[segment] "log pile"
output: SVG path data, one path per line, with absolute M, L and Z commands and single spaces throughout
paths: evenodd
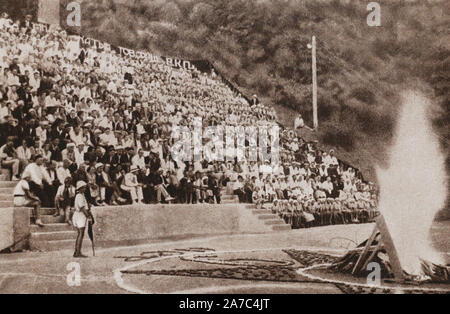
M 350 251 L 331 265 L 328 269 L 335 272 L 351 274 L 357 277 L 366 277 L 374 270 L 371 268 L 367 269 L 367 267 L 371 262 L 375 262 L 380 265 L 381 277 L 385 279 L 391 279 L 395 277 L 390 263 L 388 254 L 379 239 L 377 234 L 369 247 L 367 244 L 370 239 L 369 239 L 360 244 L 358 247 Z M 417 276 L 412 276 L 404 272 L 404 283 L 410 282 L 409 283 L 415 282 L 416 284 L 428 282 L 431 283 L 450 283 L 450 265 L 445 266 L 432 263 L 422 260 L 422 269 L 424 276 L 416 277 Z
M 422 260 L 422 270 L 425 275 L 426 276 L 430 278 L 429 282 L 444 283 L 449 283 L 450 285 L 450 265 L 445 266 L 439 265 L 425 261 Z
M 349 252 L 339 259 L 328 268 L 331 270 L 337 272 L 351 274 L 357 277 L 367 277 L 373 270 L 370 266 L 368 270 L 367 266 L 372 262 L 376 262 L 380 266 L 381 278 L 393 278 L 393 273 L 389 261 L 389 259 L 383 246 L 376 244 L 366 248 L 363 242 L 363 246 L 349 251 Z M 363 259 L 361 258 L 363 254 L 367 257 Z

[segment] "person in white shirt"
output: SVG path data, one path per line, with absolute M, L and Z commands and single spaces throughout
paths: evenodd
M 239 175 L 238 178 L 238 179 L 233 185 L 233 191 L 234 195 L 238 195 L 240 204 L 241 203 L 244 203 L 246 200 L 246 195 L 244 190 L 243 177 Z
M 64 160 L 68 160 L 70 162 L 69 167 L 72 163 L 73 165 L 76 161 L 75 156 L 75 144 L 73 143 L 68 143 L 66 147 L 66 149 L 62 150 L 61 154 L 63 162 Z M 63 182 L 62 180 L 61 182 Z
M 322 177 L 326 177 L 328 176 L 328 172 L 325 164 L 322 164 L 320 168 L 319 169 L 319 175 Z
M 262 175 L 266 176 L 272 174 L 273 170 L 271 166 L 270 165 L 269 161 L 266 160 L 263 165 L 260 166 L 259 172 L 264 174 Z
M 327 177 L 325 181 L 321 184 L 321 188 L 327 193 L 327 197 L 329 197 L 332 193 L 334 187 L 330 177 Z
M 75 126 L 70 130 L 69 134 L 71 141 L 77 146 L 84 141 L 83 133 L 80 127 L 81 126 Z
M 17 148 L 17 156 L 22 164 L 25 166 L 29 163 L 33 154 L 33 152 L 29 146 L 27 142 L 28 141 L 24 139 L 22 142 L 22 145 Z
M 85 144 L 82 142 L 81 144 L 80 142 L 74 152 L 75 154 L 75 164 L 76 162 L 78 169 L 79 167 L 79 166 L 85 162 L 84 157 L 84 156 L 87 151 L 86 147 L 85 149 Z
M 112 130 L 109 127 L 105 129 L 104 133 L 102 133 L 99 137 L 100 143 L 98 143 L 102 146 L 112 146 L 116 147 L 117 145 L 117 139 L 114 133 L 110 131 Z
M 354 176 L 354 173 L 352 168 L 350 166 L 347 170 L 342 173 L 342 177 L 344 181 L 349 181 L 353 180 Z
M 107 87 L 107 89 L 109 92 L 113 94 L 117 94 L 117 84 L 116 86 L 117 79 L 115 78 L 111 81 L 110 81 Z
M 139 204 L 143 203 L 143 195 L 142 184 L 138 183 L 136 173 L 140 170 L 136 167 L 132 167 L 128 173 L 124 175 L 124 181 L 120 188 L 125 191 L 129 192 L 131 195 L 132 203 L 135 204 L 139 203 Z
M 0 121 L 6 120 L 6 119 L 10 114 L 10 102 L 6 101 L 2 101 L 1 103 L 0 112 Z M 1 91 L 0 93 L 1 95 Z
M 41 81 L 39 72 L 37 71 L 32 74 L 34 75 L 30 75 L 29 78 L 29 86 L 31 87 L 31 91 L 33 92 L 37 92 L 40 86 Z
M 95 102 L 90 98 L 88 98 L 87 101 L 87 106 L 93 115 L 94 116 L 98 116 L 96 117 L 100 118 L 100 115 L 99 115 L 102 111 L 100 105 Z M 95 115 L 95 112 L 97 112 L 97 115 Z M 100 121 L 97 121 L 97 125 L 99 122 Z
M 19 100 L 19 95 L 18 97 L 17 90 L 19 89 L 20 85 L 11 85 L 7 93 L 7 97 L 11 102 L 12 105 L 13 105 L 17 103 Z M 13 110 L 17 107 L 16 106 L 12 106 L 11 108 L 11 110 Z
M 134 146 L 134 142 L 132 136 L 132 135 L 127 133 L 124 137 L 122 143 L 122 147 L 125 148 L 129 148 Z
M 329 166 L 330 165 L 339 165 L 339 163 L 337 159 L 334 155 L 334 151 L 335 150 L 331 149 L 324 162 Z
M 19 207 L 33 207 L 33 215 L 35 220 L 35 224 L 41 227 L 44 226 L 40 218 L 40 214 L 39 212 L 41 205 L 39 198 L 31 193 L 29 184 L 31 177 L 29 173 L 25 173 L 22 177 L 22 180 L 19 181 L 14 189 L 14 206 Z
M 80 90 L 79 94 L 79 98 L 82 99 L 90 99 L 92 102 L 92 93 L 90 87 L 86 86 L 85 86 Z
M 18 74 L 16 69 L 12 69 L 14 70 L 8 72 L 7 76 L 6 85 L 10 87 L 16 86 L 17 87 L 21 86 Z
M 49 127 L 49 122 L 47 121 L 41 121 L 40 124 L 40 126 L 36 128 L 36 136 L 38 139 L 39 143 L 39 147 L 42 148 L 44 144 L 47 140 L 48 133 Z
M 74 204 L 75 210 L 72 217 L 72 225 L 76 228 L 78 233 L 76 241 L 74 256 L 76 258 L 84 258 L 88 257 L 81 253 L 82 244 L 84 236 L 86 224 L 88 222 L 95 223 L 88 203 L 85 196 L 87 185 L 84 181 L 78 181 L 76 185 L 76 193 L 75 200 Z
M 132 162 L 132 166 L 134 166 L 140 169 L 140 170 L 144 170 L 146 169 L 146 165 L 145 161 L 144 152 L 142 149 L 139 149 L 138 153 L 134 156 L 133 157 L 131 161 Z
M 294 140 L 291 144 L 290 147 L 293 152 L 297 152 L 299 150 L 298 139 L 299 138 L 294 138 Z
M 22 176 L 27 176 L 28 174 L 31 178 L 30 182 L 34 184 L 39 188 L 43 188 L 43 180 L 45 180 L 45 178 L 43 170 L 43 159 L 42 155 L 36 155 L 34 158 L 34 162 L 31 163 L 26 166 L 23 172 Z
M 304 176 L 302 175 L 298 178 L 300 178 L 298 182 L 298 185 L 300 189 L 304 192 L 308 189 L 308 182 L 306 181 Z
M 303 128 L 304 126 L 304 121 L 301 114 L 299 114 L 295 120 L 294 124 L 294 128 L 295 130 L 299 128 Z
M 51 90 L 48 96 L 45 97 L 45 106 L 46 108 L 50 108 L 59 106 L 59 102 L 56 98 L 55 95 L 56 95 L 55 91 Z
M 113 129 L 113 119 L 112 115 L 108 114 L 109 115 L 104 116 L 100 121 L 98 125 L 99 128 L 102 128 L 107 129 L 105 128 Z
M 64 159 L 63 161 L 63 165 L 58 168 L 57 171 L 57 178 L 61 183 L 65 182 L 66 178 L 70 178 L 71 177 L 71 173 L 69 169 L 70 165 L 71 165 L 71 161 L 67 159 Z
M 146 123 L 145 124 L 145 120 L 143 117 L 136 126 L 136 133 L 142 136 L 145 134 L 146 134 L 146 130 L 145 130 L 144 126 Z

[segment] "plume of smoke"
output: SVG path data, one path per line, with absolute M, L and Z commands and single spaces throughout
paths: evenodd
M 385 170 L 378 169 L 377 173 L 380 185 L 380 195 L 379 210 L 384 216 L 398 253 L 400 261 L 404 270 L 413 275 L 422 275 L 420 258 L 435 263 L 443 264 L 442 257 L 430 246 L 429 233 L 433 220 L 437 212 L 444 206 L 447 190 L 444 157 L 439 147 L 439 143 L 432 130 L 430 121 L 427 117 L 427 109 L 430 105 L 430 101 L 417 92 L 409 92 L 402 95 L 402 106 L 394 140 L 394 144 L 390 152 L 389 168 Z

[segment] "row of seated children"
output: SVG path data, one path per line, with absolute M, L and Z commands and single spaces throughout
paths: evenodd
M 275 199 L 269 207 L 273 213 L 279 215 L 286 223 L 291 225 L 293 229 L 339 224 L 362 223 L 366 223 L 372 221 L 378 214 L 375 201 L 362 201 L 358 202 L 354 201 L 343 201 L 331 198 L 315 200 L 314 199 L 302 200 L 292 198 L 288 200 L 283 200 Z M 264 200 L 260 199 L 254 199 L 257 208 L 263 208 L 264 204 Z

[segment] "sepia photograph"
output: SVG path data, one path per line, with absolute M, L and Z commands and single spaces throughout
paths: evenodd
M 449 187 L 450 153 L 450 1 L 439 0 L 0 0 L 0 295 L 23 294 L 129 294 L 162 295 L 168 299 L 150 298 L 152 304 L 168 303 L 174 311 L 209 312 L 234 311 L 258 312 L 281 311 L 280 303 L 295 302 L 296 295 L 373 294 L 450 295 L 450 212 Z

